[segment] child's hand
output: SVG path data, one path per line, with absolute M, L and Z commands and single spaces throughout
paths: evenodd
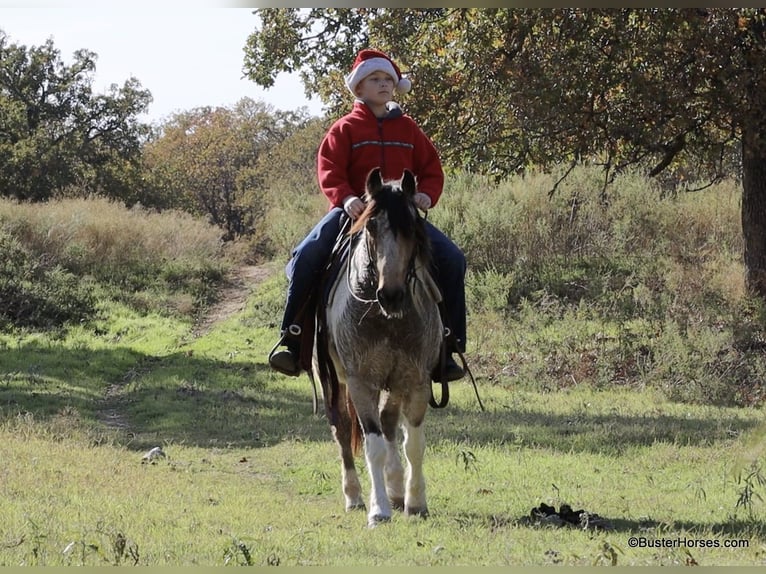
M 359 198 L 354 197 L 344 202 L 344 209 L 349 216 L 354 220 L 360 217 L 364 211 L 366 205 Z
M 414 201 L 417 207 L 423 211 L 427 211 L 431 206 L 431 201 L 430 197 L 426 194 L 421 192 L 417 192 L 414 197 Z

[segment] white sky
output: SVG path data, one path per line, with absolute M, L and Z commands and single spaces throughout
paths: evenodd
M 321 103 L 318 98 L 307 99 L 297 75 L 280 74 L 274 87 L 266 90 L 241 77 L 246 37 L 255 30 L 258 21 L 251 8 L 229 8 L 214 0 L 134 0 L 127 2 L 84 0 L 0 0 L 0 27 L 9 37 L 10 42 L 30 47 L 42 45 L 50 36 L 64 63 L 70 64 L 75 50 L 85 48 L 98 54 L 93 90 L 102 94 L 112 82 L 121 85 L 131 76 L 136 77 L 154 97 L 144 121 L 158 121 L 169 114 L 203 106 L 231 106 L 243 97 L 265 102 L 280 110 L 295 110 L 304 106 L 314 115 L 321 115 Z

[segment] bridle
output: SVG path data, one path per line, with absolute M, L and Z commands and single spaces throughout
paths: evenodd
M 370 234 L 365 229 L 352 235 L 349 246 L 348 261 L 346 267 L 346 278 L 347 288 L 352 297 L 357 301 L 364 304 L 373 305 L 379 302 L 377 296 L 373 299 L 367 299 L 362 297 L 356 293 L 352 285 L 351 278 L 351 262 L 353 254 L 362 236 L 364 236 L 368 256 L 367 261 L 367 265 L 368 277 L 375 279 L 377 278 L 377 269 L 372 256 L 371 256 L 374 251 L 370 244 Z M 417 249 L 413 249 L 408 263 L 405 281 L 405 285 L 413 285 L 418 280 L 416 270 Z

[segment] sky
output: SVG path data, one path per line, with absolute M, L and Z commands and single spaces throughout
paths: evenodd
M 245 40 L 256 28 L 258 20 L 252 8 L 232 8 L 214 0 L 134 0 L 127 2 L 84 0 L 0 0 L 0 28 L 8 35 L 10 42 L 27 46 L 39 46 L 51 37 L 64 63 L 72 64 L 74 51 L 85 48 L 97 54 L 93 88 L 96 93 L 105 93 L 112 82 L 121 85 L 133 75 L 155 99 L 142 119 L 148 122 L 159 122 L 170 114 L 204 106 L 231 106 L 244 97 L 267 103 L 280 110 L 291 111 L 305 106 L 312 115 L 322 115 L 322 105 L 318 98 L 307 99 L 297 75 L 279 74 L 274 87 L 267 90 L 242 77 Z

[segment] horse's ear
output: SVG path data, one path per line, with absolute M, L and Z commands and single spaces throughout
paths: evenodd
M 401 186 L 404 192 L 410 196 L 414 196 L 416 192 L 416 182 L 414 174 L 409 170 L 405 169 L 403 174 Z
M 369 196 L 372 197 L 382 188 L 382 179 L 381 172 L 380 168 L 373 168 L 368 175 L 366 183 L 366 189 Z

